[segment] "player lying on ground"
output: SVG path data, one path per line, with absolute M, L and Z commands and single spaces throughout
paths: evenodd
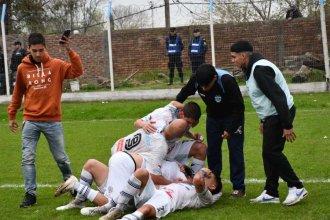
M 192 184 L 184 183 L 174 183 L 165 186 L 161 186 L 157 189 L 150 177 L 149 172 L 145 169 L 139 168 L 132 174 L 123 190 L 116 201 L 116 206 L 110 209 L 110 210 L 107 214 L 100 218 L 100 220 L 112 220 L 117 219 L 123 216 L 125 211 L 127 211 L 129 202 L 133 199 L 137 210 L 131 214 L 126 215 L 121 219 L 130 220 L 139 220 L 151 217 L 157 217 L 158 218 L 163 217 L 172 212 L 186 208 L 199 208 L 209 206 L 216 202 L 220 198 L 222 185 L 211 171 L 205 167 L 195 174 Z
M 56 210 L 65 210 L 84 207 L 84 203 L 87 199 L 99 206 L 96 207 L 87 208 L 81 211 L 82 214 L 92 216 L 98 214 L 106 214 L 109 209 L 115 206 L 115 201 L 111 198 L 118 198 L 120 191 L 122 191 L 125 184 L 133 173 L 140 168 L 146 168 L 146 162 L 144 158 L 138 154 L 123 152 L 118 152 L 109 159 L 109 168 L 104 164 L 94 159 L 88 160 L 85 164 L 80 176 L 80 180 L 73 176 L 70 177 L 67 181 L 60 185 L 55 193 L 55 196 L 59 196 L 65 192 L 76 190 L 78 193 L 75 199 L 66 205 L 58 207 Z M 182 173 L 180 169 L 176 166 L 176 162 L 167 162 L 162 164 L 162 171 L 165 173 L 172 173 L 168 178 L 184 180 L 188 181 L 191 177 Z M 98 188 L 98 191 L 91 188 L 92 181 L 94 180 Z
M 168 125 L 172 121 L 178 118 L 186 120 L 190 127 L 194 127 L 198 124 L 201 115 L 201 111 L 199 105 L 194 102 L 189 102 L 185 104 L 176 101 L 172 101 L 164 107 L 156 109 L 152 112 L 144 117 L 135 121 L 134 126 L 137 128 L 143 128 L 147 132 L 152 133 L 157 130 L 155 124 L 157 120 L 164 120 Z M 182 164 L 188 165 L 190 157 L 192 159 L 191 168 L 194 174 L 203 167 L 206 157 L 206 145 L 202 143 L 203 137 L 197 133 L 193 134 L 188 129 L 185 136 L 193 140 L 185 140 L 185 141 L 177 139 L 167 140 L 169 148 L 168 152 L 166 156 L 166 160 L 173 161 L 173 160 L 177 161 Z
M 116 167 L 112 168 L 113 164 L 111 161 L 116 159 L 112 159 L 117 153 L 109 159 L 109 167 L 94 159 L 88 160 L 85 164 L 81 174 L 81 185 L 76 184 L 76 189 L 78 193 L 76 199 L 64 206 L 58 207 L 57 210 L 63 210 L 73 208 L 81 208 L 83 203 L 86 199 L 86 198 L 100 206 L 101 206 L 112 201 L 107 198 L 114 198 L 114 194 L 116 197 L 116 191 L 110 192 L 114 188 L 111 184 L 114 178 L 122 181 L 118 182 L 126 182 L 129 176 L 121 175 L 121 173 L 116 173 Z M 145 160 L 144 166 L 154 177 L 159 179 L 162 178 L 170 182 L 174 180 L 168 180 L 164 177 L 160 177 L 161 171 L 161 164 L 167 151 L 167 147 L 165 138 L 175 138 L 177 135 L 182 136 L 188 124 L 182 119 L 176 119 L 160 133 L 156 132 L 152 134 L 147 134 L 141 129 L 139 133 L 135 132 L 132 134 L 137 134 L 140 139 L 134 143 L 135 154 L 140 156 Z M 94 180 L 99 189 L 100 193 L 98 191 L 91 189 L 91 185 Z M 155 165 L 151 162 L 155 158 L 160 161 Z M 59 187 L 59 189 L 67 186 L 66 182 Z M 61 190 L 58 190 L 55 195 L 61 194 Z M 129 175 L 136 169 L 131 167 L 132 170 Z M 116 189 L 122 189 L 116 186 Z M 118 146 L 118 142 L 114 146 Z M 129 141 L 125 143 L 133 143 Z M 165 150 L 161 149 L 165 147 Z

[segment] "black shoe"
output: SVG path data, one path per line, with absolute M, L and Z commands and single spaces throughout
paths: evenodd
M 246 196 L 245 191 L 243 190 L 235 190 L 231 193 L 230 198 L 235 199 L 241 198 Z
M 21 204 L 20 205 L 21 208 L 26 208 L 31 206 L 35 204 L 36 204 L 36 196 L 32 194 L 30 194 L 26 192 L 23 200 Z

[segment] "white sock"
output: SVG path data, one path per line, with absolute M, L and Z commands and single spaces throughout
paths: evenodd
M 143 213 L 139 211 L 135 211 L 134 213 L 126 215 L 122 217 L 122 220 L 142 220 L 143 218 Z
M 201 160 L 194 158 L 193 159 L 191 165 L 191 167 L 193 174 L 196 174 L 199 170 L 203 168 L 205 161 L 206 160 Z
M 84 185 L 78 182 L 74 184 L 74 189 L 76 189 L 79 195 L 80 193 L 82 197 L 83 196 L 89 200 L 93 202 L 98 192 L 99 191 L 97 191 L 93 189 L 89 186 Z
M 119 197 L 118 195 L 117 204 L 116 208 L 124 209 L 125 205 L 127 205 L 130 200 L 136 195 L 140 192 L 141 184 L 142 184 L 140 180 L 135 177 L 134 174 L 132 174 L 126 185 L 123 190 L 122 192 L 121 190 Z
M 91 186 L 93 181 L 93 179 L 92 174 L 84 169 L 83 169 L 81 173 L 80 179 L 79 182 L 83 185 L 87 186 Z M 86 197 L 83 195 L 79 193 L 77 193 L 77 195 L 75 199 L 76 202 L 82 202 L 86 200 Z

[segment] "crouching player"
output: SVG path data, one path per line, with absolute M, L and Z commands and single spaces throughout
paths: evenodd
M 139 220 L 152 217 L 156 217 L 158 218 L 163 217 L 172 212 L 186 208 L 199 208 L 209 206 L 215 203 L 220 198 L 222 186 L 221 181 L 209 169 L 205 168 L 202 169 L 195 174 L 192 184 L 184 183 L 174 183 L 165 186 L 161 186 L 157 190 L 152 180 L 149 173 L 146 169 L 142 168 L 138 169 L 132 174 L 122 192 L 120 192 L 119 196 L 116 200 L 117 205 L 111 209 L 107 214 L 100 218 L 100 220 L 112 220 L 120 218 L 127 220 Z M 133 198 L 137 209 L 134 213 L 123 216 L 128 204 Z

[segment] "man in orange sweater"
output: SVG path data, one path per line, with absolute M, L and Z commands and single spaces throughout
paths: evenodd
M 69 79 L 78 77 L 83 74 L 83 69 L 80 56 L 70 48 L 70 41 L 68 37 L 63 37 L 61 43 L 67 52 L 71 62 L 68 63 L 62 60 L 50 57 L 46 49 L 45 39 L 43 35 L 39 33 L 31 33 L 28 40 L 30 55 L 25 57 L 22 62 L 18 67 L 16 81 L 11 103 L 8 107 L 9 123 L 10 130 L 15 133 L 17 132 L 19 127 L 16 118 L 17 111 L 21 106 L 23 95 L 24 97 L 24 104 L 22 134 L 22 165 L 25 188 L 25 195 L 20 207 L 30 207 L 36 203 L 36 172 L 35 168 L 36 150 L 36 145 L 42 132 L 47 140 L 51 151 L 56 162 L 63 176 L 64 181 L 73 174 L 70 165 L 70 161 L 64 149 L 64 141 L 63 130 L 61 120 L 61 98 L 63 83 L 64 79 Z

